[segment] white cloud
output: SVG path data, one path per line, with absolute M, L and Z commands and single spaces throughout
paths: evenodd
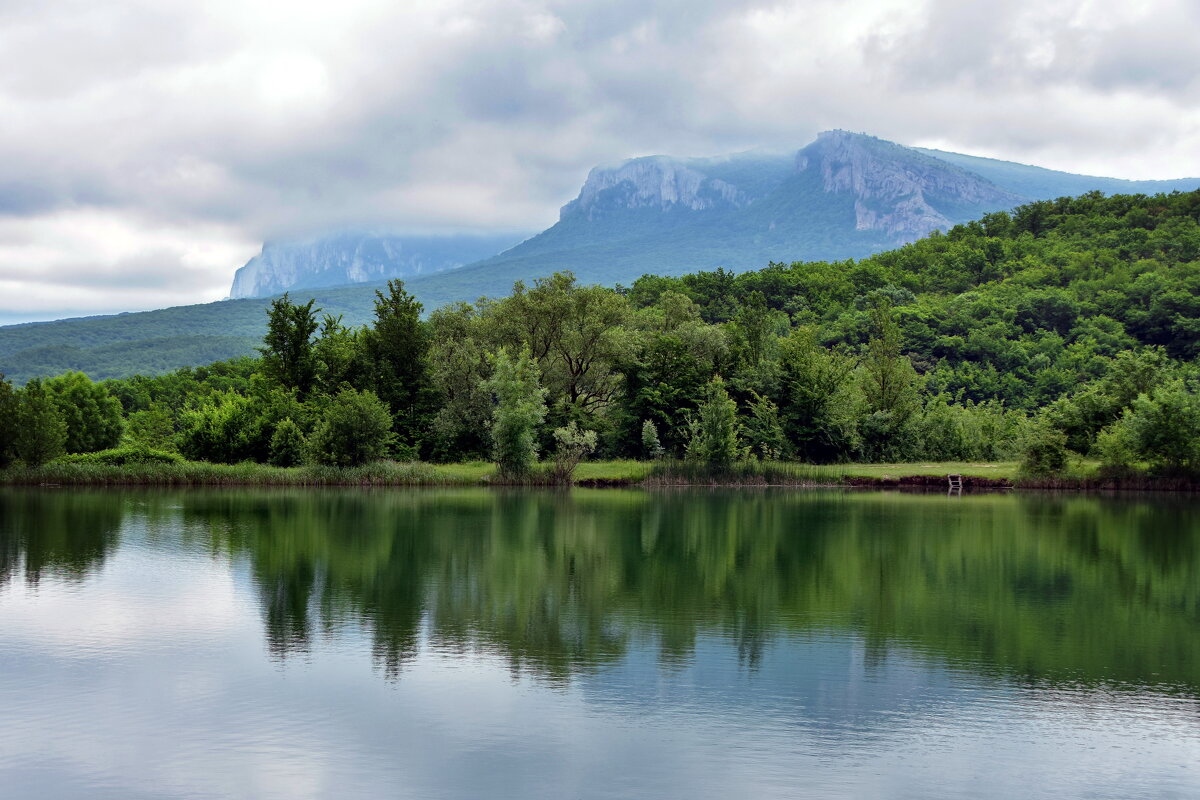
M 310 4 L 268 0 L 57 2 L 0 1 L 0 236 L 26 235 L 33 243 L 0 245 L 0 315 L 35 309 L 118 310 L 218 299 L 232 273 L 263 238 L 361 221 L 413 230 L 528 229 L 550 224 L 593 164 L 649 153 L 707 155 L 755 146 L 802 147 L 822 128 L 845 127 L 894 139 L 1077 171 L 1137 178 L 1200 175 L 1200 63 L 1192 40 L 1200 10 L 1191 0 L 1021 0 L 984 6 L 947 0 L 865 2 L 742 0 L 454 0 L 396 3 L 371 0 Z M 157 259 L 170 279 L 156 282 L 148 275 Z

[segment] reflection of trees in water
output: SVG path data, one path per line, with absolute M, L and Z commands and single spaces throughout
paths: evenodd
M 184 503 L 188 516 L 205 519 L 224 547 L 248 554 L 262 600 L 270 649 L 280 655 L 307 648 L 315 631 L 350 622 L 369 627 L 377 660 L 389 675 L 397 675 L 425 640 L 438 651 L 488 652 L 506 658 L 512 669 L 557 681 L 619 659 L 634 645 L 654 641 L 664 665 L 688 663 L 701 634 L 725 636 L 750 668 L 780 635 L 830 627 L 855 631 L 865 639 L 869 661 L 882 658 L 897 644 L 966 666 L 1041 680 L 1106 680 L 1195 684 L 1194 665 L 1200 662 L 1200 517 L 1190 502 L 1030 497 L 935 497 L 880 494 L 713 492 L 515 492 L 453 491 L 207 494 Z
M 116 546 L 122 517 L 122 502 L 117 495 L 91 492 L 84 493 L 62 490 L 0 490 L 0 588 L 21 574 L 28 585 L 37 585 L 44 577 L 80 581 L 99 568 Z

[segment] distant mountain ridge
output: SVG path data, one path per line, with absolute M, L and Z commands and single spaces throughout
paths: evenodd
M 711 158 L 642 157 L 591 170 L 577 197 L 563 205 L 557 224 L 506 250 L 499 235 L 489 258 L 451 268 L 451 242 L 392 241 L 383 235 L 352 233 L 264 247 L 255 276 L 239 272 L 243 292 L 301 291 L 326 310 L 344 314 L 349 325 L 369 320 L 374 290 L 384 278 L 400 277 L 429 310 L 450 302 L 507 294 L 514 283 L 570 268 L 584 283 L 629 283 L 644 273 L 675 274 L 718 267 L 739 270 L 765 267 L 767 263 L 858 258 L 914 240 L 933 231 L 1029 201 L 1090 192 L 1156 193 L 1200 188 L 1200 178 L 1139 182 L 1078 175 L 974 156 L 911 148 L 862 134 L 830 130 L 796 153 L 749 152 Z M 98 378 L 167 370 L 252 353 L 265 325 L 266 299 L 255 298 L 121 315 L 0 327 L 0 370 L 19 380 L 78 368 Z M 379 282 L 335 289 L 377 275 Z M 386 261 L 408 273 L 384 273 Z

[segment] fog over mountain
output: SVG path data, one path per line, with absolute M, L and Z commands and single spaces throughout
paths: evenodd
M 986 9 L 957 2 L 704 0 L 443 0 L 397 3 L 357 0 L 322 5 L 250 0 L 185 3 L 178 0 L 32 3 L 0 1 L 0 98 L 6 122 L 0 134 L 0 322 L 154 308 L 215 300 L 229 294 L 231 271 L 259 253 L 261 245 L 351 228 L 430 234 L 545 230 L 595 165 L 649 154 L 712 155 L 763 146 L 791 155 L 820 130 L 841 127 L 941 151 L 980 154 L 1083 173 L 1142 178 L 1200 174 L 1200 83 L 1194 36 L 1200 24 L 1200 5 L 1188 0 L 1123 3 L 1089 0 L 1014 0 Z

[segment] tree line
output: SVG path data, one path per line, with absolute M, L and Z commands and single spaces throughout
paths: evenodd
M 965 461 L 1022 458 L 1030 472 L 1061 472 L 1072 453 L 1100 458 L 1109 470 L 1193 474 L 1200 468 L 1200 192 L 1151 196 L 1085 196 L 1028 204 L 857 262 L 774 264 L 755 272 L 704 271 L 680 277 L 645 276 L 629 287 L 583 286 L 567 271 L 515 287 L 508 297 L 425 310 L 398 280 L 377 293 L 372 324 L 354 328 L 308 303 L 279 298 L 271 305 L 260 357 L 94 384 L 78 372 L 0 390 L 0 402 L 13 406 L 0 433 L 0 458 L 37 464 L 62 453 L 86 453 L 126 443 L 206 461 L 352 465 L 379 458 L 440 461 L 495 459 L 508 475 L 525 475 L 539 458 L 557 457 L 560 470 L 591 454 L 608 458 L 687 458 L 718 468 L 749 459 L 831 462 Z

